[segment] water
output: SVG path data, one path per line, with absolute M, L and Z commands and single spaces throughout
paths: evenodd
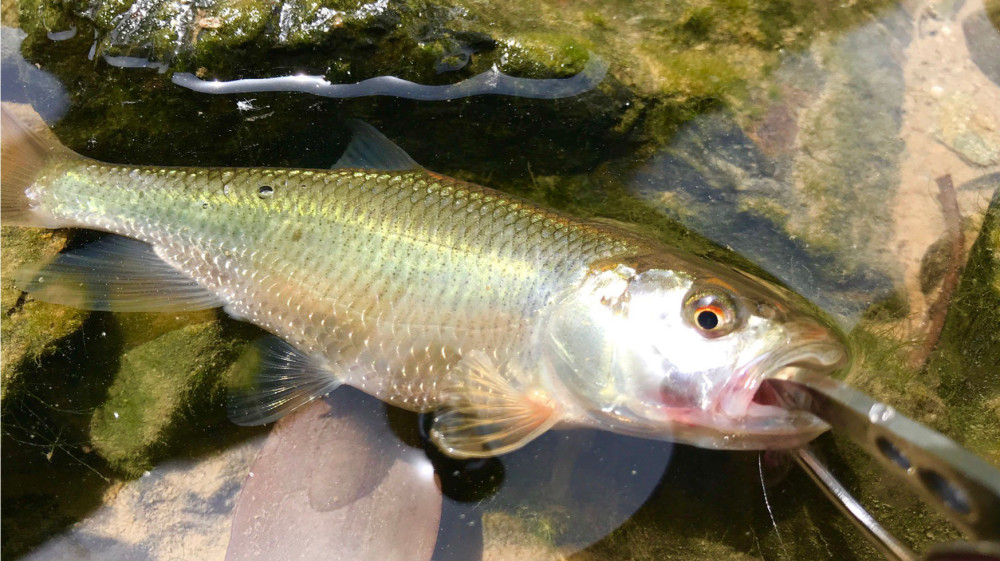
M 331 2 L 324 6 L 287 3 L 278 11 L 249 2 L 22 5 L 22 33 L 3 28 L 3 99 L 32 103 L 70 147 L 97 159 L 133 164 L 330 167 L 347 143 L 346 118 L 369 121 L 429 169 L 518 194 L 581 216 L 611 220 L 728 262 L 750 261 L 810 298 L 848 330 L 859 362 L 847 381 L 1000 464 L 998 349 L 995 236 L 977 241 L 942 331 L 933 308 L 951 271 L 949 225 L 958 224 L 970 248 L 1000 181 L 1000 34 L 979 1 L 833 4 L 566 3 L 546 1 L 495 3 Z M 3 229 L 2 554 L 9 558 L 215 559 L 252 553 L 264 543 L 290 558 L 295 550 L 406 559 L 549 559 L 563 553 L 579 559 L 872 559 L 878 556 L 795 467 L 776 454 L 717 452 L 586 431 L 554 432 L 508 457 L 470 462 L 448 460 L 425 441 L 425 420 L 344 389 L 275 433 L 229 425 L 224 412 L 226 373 L 259 331 L 215 312 L 179 314 L 90 314 L 30 301 L 13 289 L 8 278 L 17 265 L 99 238 L 94 232 L 29 232 Z M 593 59 L 605 62 L 608 74 L 591 90 L 561 100 L 489 95 L 436 101 L 364 96 L 347 100 L 281 92 L 214 95 L 184 89 L 170 81 L 175 70 L 209 81 L 309 74 L 345 84 L 389 74 L 422 85 L 449 86 L 496 69 L 515 78 L 573 80 Z M 833 469 L 893 532 L 919 549 L 959 536 L 845 442 L 826 434 L 817 444 Z M 944 212 L 937 178 L 950 174 L 959 217 Z M 938 331 L 941 343 L 925 353 L 923 341 Z M 16 20 L 5 3 L 5 26 Z

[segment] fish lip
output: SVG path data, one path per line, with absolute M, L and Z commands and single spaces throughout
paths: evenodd
M 820 374 L 830 374 L 847 365 L 849 361 L 847 350 L 843 343 L 831 337 L 824 337 L 789 346 L 761 356 L 741 369 L 739 374 L 725 386 L 713 403 L 712 411 L 733 423 L 744 434 L 755 434 L 791 432 L 814 429 L 825 424 L 810 413 L 785 409 L 767 395 L 759 392 L 767 379 L 792 377 L 796 371 L 805 369 Z

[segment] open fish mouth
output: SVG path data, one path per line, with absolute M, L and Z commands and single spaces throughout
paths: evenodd
M 794 377 L 795 373 L 803 370 L 821 374 L 830 374 L 845 366 L 849 359 L 842 344 L 826 341 L 817 341 L 796 346 L 779 353 L 773 353 L 749 369 L 748 374 L 753 384 L 746 389 L 754 388 L 751 399 L 747 406 L 747 416 L 760 416 L 761 412 L 778 406 L 779 399 L 764 381 L 770 379 Z
M 786 409 L 770 385 L 763 383 L 769 379 L 791 377 L 800 369 L 822 374 L 829 374 L 847 365 L 848 355 L 842 343 L 834 339 L 825 338 L 791 346 L 768 353 L 744 368 L 742 375 L 738 376 L 721 392 L 712 409 L 721 425 L 720 429 L 729 431 L 731 435 L 726 441 L 725 448 L 736 449 L 767 448 L 788 448 L 800 446 L 811 440 L 827 429 L 828 425 L 816 416 L 804 411 Z

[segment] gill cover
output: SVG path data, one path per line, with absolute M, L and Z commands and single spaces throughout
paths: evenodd
M 649 423 L 649 418 L 663 416 L 649 408 L 662 409 L 660 394 L 663 385 L 682 372 L 677 371 L 660 353 L 658 342 L 664 338 L 683 336 L 677 329 L 688 280 L 668 269 L 655 269 L 638 273 L 631 267 L 620 264 L 612 268 L 591 271 L 580 287 L 555 307 L 549 320 L 544 349 L 547 365 L 551 373 L 581 407 L 583 414 L 604 428 L 635 435 L 664 437 L 665 422 Z

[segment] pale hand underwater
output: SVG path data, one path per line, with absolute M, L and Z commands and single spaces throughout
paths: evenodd
M 396 406 L 418 412 L 436 411 L 431 439 L 452 457 L 483 457 L 515 450 L 555 425 L 580 426 L 723 449 L 785 448 L 802 445 L 827 428 L 809 413 L 783 410 L 756 396 L 763 380 L 792 368 L 828 373 L 847 362 L 846 350 L 836 331 L 807 313 L 809 307 L 791 292 L 741 271 L 723 267 L 612 226 L 576 220 L 493 190 L 426 171 L 370 126 L 355 123 L 356 136 L 334 169 L 222 168 L 173 168 L 106 164 L 80 156 L 56 142 L 20 108 L 4 105 L 2 127 L 2 223 L 47 228 L 89 228 L 118 234 L 20 272 L 17 285 L 37 299 L 96 310 L 171 311 L 219 307 L 276 335 L 273 341 L 258 345 L 256 387 L 232 398 L 231 418 L 242 425 L 269 422 L 342 384 L 349 384 Z

